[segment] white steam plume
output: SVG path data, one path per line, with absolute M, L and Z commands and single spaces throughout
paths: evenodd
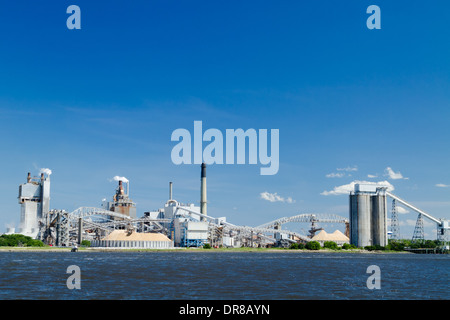
M 116 176 L 112 179 L 115 181 L 121 181 L 125 183 L 127 183 L 130 181 L 125 177 Z
M 45 174 L 49 176 L 52 174 L 52 170 L 51 170 L 47 168 L 41 168 L 40 170 L 40 174 L 44 173 Z

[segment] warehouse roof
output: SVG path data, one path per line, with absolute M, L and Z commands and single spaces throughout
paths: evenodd
M 133 232 L 130 234 L 125 230 L 115 230 L 101 240 L 107 240 L 130 241 L 171 241 L 168 237 L 163 234 L 159 233 L 141 233 Z

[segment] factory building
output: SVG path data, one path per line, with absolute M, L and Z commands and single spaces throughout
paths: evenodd
M 196 221 L 190 221 L 185 218 L 176 218 L 173 223 L 174 225 L 174 238 L 175 242 L 178 246 L 185 247 L 198 247 L 203 245 L 208 242 L 208 223 L 203 221 L 198 222 Z
M 144 212 L 144 216 L 153 219 L 163 219 L 170 220 L 170 222 L 162 223 L 168 231 L 169 236 L 174 242 L 176 246 L 188 247 L 195 246 L 203 246 L 208 240 L 209 233 L 208 229 L 209 223 L 205 221 L 201 221 L 202 217 L 194 212 L 200 212 L 200 207 L 196 206 L 193 204 L 182 204 L 170 198 L 163 207 L 157 211 Z M 181 214 L 182 213 L 186 214 L 187 212 L 191 213 L 188 218 Z
M 180 217 L 173 216 L 172 230 L 173 238 L 178 246 L 185 247 L 199 247 L 209 242 L 209 224 L 204 217 L 194 213 L 199 212 L 203 215 L 207 215 L 206 167 L 206 163 L 202 163 L 201 168 L 200 209 L 192 205 L 188 208 L 182 206 L 182 207 L 177 210 L 185 211 L 190 213 L 190 217 L 188 218 L 184 216 Z M 170 191 L 170 197 L 172 192 Z
M 50 193 L 50 175 L 48 174 L 41 173 L 40 177 L 31 177 L 31 173 L 28 173 L 27 182 L 19 186 L 19 192 L 18 201 L 21 207 L 20 224 L 17 233 L 36 238 L 39 232 L 39 221 L 49 213 Z M 7 233 L 15 233 L 16 230 L 10 229 Z
M 154 219 L 166 219 L 172 221 L 163 224 L 168 231 L 169 237 L 173 240 L 176 246 L 185 247 L 198 247 L 210 242 L 209 241 L 210 235 L 209 224 L 203 215 L 207 215 L 206 176 L 206 165 L 203 163 L 201 167 L 201 182 L 200 203 L 200 207 L 196 206 L 193 204 L 182 204 L 173 199 L 173 183 L 169 182 L 169 199 L 164 206 L 165 207 L 155 211 L 145 212 L 145 216 Z M 226 218 L 220 218 L 224 221 Z M 189 213 L 189 217 L 185 216 Z
M 386 246 L 388 244 L 387 235 L 387 219 L 386 188 L 369 185 L 356 184 L 354 191 L 350 193 L 350 243 L 358 247 L 362 247 L 374 245 Z
M 126 182 L 127 185 L 126 192 L 125 192 L 122 180 L 119 180 L 117 189 L 113 197 L 113 201 L 104 203 L 103 206 L 106 210 L 119 213 L 130 217 L 134 219 L 136 218 L 136 206 L 134 202 L 130 199 L 129 194 L 129 181 Z M 109 217 L 113 220 L 116 220 L 121 218 L 113 217 Z

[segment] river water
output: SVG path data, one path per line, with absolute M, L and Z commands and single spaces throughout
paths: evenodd
M 208 252 L 193 250 L 189 252 L 58 252 L 0 252 L 0 299 L 101 299 L 150 300 L 199 299 L 230 300 L 357 299 L 450 299 L 449 289 L 450 255 L 390 254 L 381 254 L 290 251 L 268 252 Z M 80 289 L 69 289 L 66 282 L 73 273 L 67 273 L 67 268 L 72 265 L 79 266 Z M 369 289 L 366 282 L 373 273 L 367 273 L 368 266 L 379 266 L 380 289 Z

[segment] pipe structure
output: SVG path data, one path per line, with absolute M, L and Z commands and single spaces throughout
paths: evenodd
M 172 182 L 169 182 L 169 200 L 172 200 L 172 184 L 173 186 Z
M 268 228 L 251 227 L 245 226 L 238 226 L 225 221 L 220 221 L 220 225 L 232 230 L 243 231 L 248 231 L 248 232 L 252 231 L 256 233 L 273 233 L 274 229 Z M 202 221 L 208 221 L 213 224 L 216 224 L 216 218 L 208 216 L 186 207 L 177 206 L 175 215 L 179 213 L 179 211 L 186 211 L 190 214 L 194 214 L 199 216 L 205 220 Z M 307 237 L 296 232 L 285 230 L 282 232 L 289 235 L 293 235 L 303 240 L 308 241 L 312 240 Z M 276 241 L 272 238 L 266 238 L 274 242 Z
M 413 210 L 420 214 L 421 214 L 434 222 L 439 225 L 442 225 L 443 221 L 436 218 L 421 210 L 405 201 L 396 196 L 389 192 L 386 192 L 386 195 L 399 202 L 400 203 Z
M 204 214 L 202 215 L 207 215 L 207 203 L 206 174 L 206 164 L 204 163 L 202 163 L 201 168 L 201 190 L 200 209 L 200 213 Z M 201 221 L 205 221 L 203 217 Z

